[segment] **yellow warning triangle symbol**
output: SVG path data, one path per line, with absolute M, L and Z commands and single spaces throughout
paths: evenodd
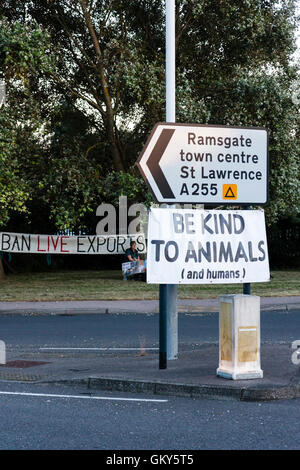
M 232 187 L 231 189 L 230 185 L 225 195 L 225 198 L 235 198 L 236 196 L 233 192 Z
M 223 199 L 235 199 L 236 201 L 237 197 L 237 185 L 232 183 L 230 184 L 223 184 L 223 190 L 222 195 L 223 193 Z

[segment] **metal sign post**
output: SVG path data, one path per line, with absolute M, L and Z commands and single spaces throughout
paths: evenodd
M 243 294 L 246 295 L 251 295 L 251 283 L 244 283 L 243 286 Z M 243 209 L 246 210 L 250 209 L 249 208 L 249 206 L 247 206 Z
M 177 301 L 177 296 L 178 286 L 175 284 L 161 284 L 159 288 L 159 294 L 160 298 L 159 303 L 160 327 L 159 342 L 160 340 L 159 351 L 159 369 L 167 369 L 167 359 L 176 359 L 178 356 L 178 324 Z M 175 78 L 175 0 L 166 0 L 166 122 L 175 122 L 176 118 Z

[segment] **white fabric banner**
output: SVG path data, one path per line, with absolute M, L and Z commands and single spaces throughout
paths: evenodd
M 264 282 L 270 280 L 269 264 L 264 214 L 263 210 L 246 210 L 240 211 L 226 210 L 158 209 L 150 210 L 148 228 L 147 283 L 174 284 L 246 283 L 255 282 Z
M 130 247 L 130 240 L 136 241 L 138 251 L 143 254 L 146 250 L 146 246 L 144 234 L 124 235 L 82 235 L 78 236 L 56 235 L 45 235 L 27 234 L 0 232 L 0 251 L 14 253 L 34 253 L 57 254 L 124 254 L 126 249 Z

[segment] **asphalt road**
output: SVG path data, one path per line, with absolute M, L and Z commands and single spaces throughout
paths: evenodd
M 44 347 L 138 347 L 142 344 L 146 347 L 158 347 L 159 330 L 158 315 L 135 314 L 101 315 L 58 315 L 26 316 L 14 315 L 0 316 L 0 338 L 4 340 L 8 349 L 37 349 Z M 288 312 L 263 312 L 261 316 L 261 342 L 284 342 L 289 343 L 300 338 L 300 311 L 293 310 Z M 187 346 L 204 342 L 218 342 L 218 336 L 219 330 L 217 313 L 212 313 L 207 315 L 179 314 L 179 344 Z
M 29 449 L 36 450 L 66 450 L 141 450 L 145 449 L 186 451 L 220 449 L 224 450 L 265 449 L 299 449 L 299 438 L 300 400 L 260 403 L 190 399 L 166 397 L 137 396 L 117 393 L 99 392 L 87 396 L 86 389 L 77 387 L 0 383 L 0 400 L 1 414 L 0 449 L 21 450 Z M 18 395 L 25 392 L 30 395 Z
M 227 449 L 300 449 L 299 433 L 300 400 L 253 403 L 225 400 L 213 400 L 103 392 L 90 390 L 76 385 L 68 387 L 60 385 L 20 383 L 11 381 L 0 381 L 0 449 L 21 450 L 45 450 L 50 449 L 133 451 L 146 449 L 183 451 Z M 139 347 L 142 337 L 145 347 L 158 347 L 158 315 L 104 315 L 0 316 L 0 338 L 5 341 L 8 350 L 37 350 L 43 347 Z M 300 311 L 262 313 L 261 323 L 262 342 L 282 342 L 289 343 L 300 338 Z M 189 315 L 179 314 L 180 345 L 194 345 L 203 342 L 218 342 L 218 314 Z M 139 467 L 143 468 L 141 461 Z

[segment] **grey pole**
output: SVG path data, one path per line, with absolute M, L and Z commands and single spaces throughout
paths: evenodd
M 251 283 L 244 283 L 243 286 L 243 294 L 246 295 L 251 295 Z M 249 206 L 245 206 L 245 210 L 249 210 Z
M 160 341 L 159 354 L 159 368 L 163 369 L 167 368 L 167 360 L 177 359 L 178 355 L 178 323 L 177 296 L 178 286 L 173 284 L 161 284 L 159 290 L 160 299 L 159 303 L 160 315 L 160 330 L 159 337 Z M 166 122 L 176 122 L 175 75 L 175 0 L 166 0 Z
M 159 369 L 166 369 L 167 367 L 167 284 L 160 284 L 159 287 Z
M 251 284 L 249 283 L 244 283 L 243 286 L 243 294 L 247 295 L 251 295 Z
M 175 81 L 176 65 L 176 61 L 175 54 L 176 56 L 175 45 L 175 0 L 166 0 L 166 122 L 176 122 L 176 85 Z

